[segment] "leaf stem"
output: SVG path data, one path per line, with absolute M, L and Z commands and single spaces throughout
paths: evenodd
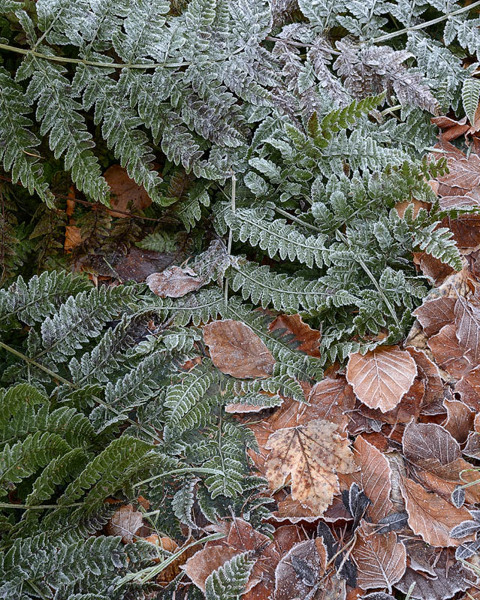
M 417 24 L 417 25 L 411 27 L 407 27 L 401 30 L 380 36 L 371 40 L 371 43 L 383 42 L 394 38 L 409 32 L 412 31 L 418 31 L 436 24 L 453 17 L 469 11 L 480 5 L 480 0 L 478 0 L 470 5 L 461 8 L 450 13 L 447 13 L 441 16 L 426 22 Z

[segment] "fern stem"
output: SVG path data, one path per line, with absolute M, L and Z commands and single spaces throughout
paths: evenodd
M 138 487 L 147 483 L 149 483 L 157 479 L 176 474 L 184 474 L 193 472 L 198 473 L 216 475 L 223 475 L 223 471 L 202 467 L 195 468 L 191 467 L 182 468 L 176 469 L 159 474 L 147 479 L 140 482 L 136 483 L 134 487 Z
M 83 505 L 83 503 L 75 503 L 67 505 L 61 505 L 56 504 L 48 505 L 32 505 L 18 504 L 4 503 L 0 503 L 0 509 L 9 509 L 32 510 L 37 510 L 52 509 L 65 508 L 78 507 Z
M 0 341 L 0 347 L 4 348 L 7 351 L 17 356 L 29 364 L 30 364 L 41 370 L 62 383 L 67 385 L 71 387 L 76 387 L 72 382 L 68 380 L 34 360 L 4 343 Z
M 382 298 L 395 323 L 400 330 L 401 327 L 397 315 L 393 307 L 380 286 L 377 281 L 375 277 L 366 264 L 363 259 L 358 256 L 354 259 L 358 262 L 373 284 Z M 348 239 L 340 230 L 337 230 L 338 235 L 347 246 L 350 247 Z
M 450 18 L 469 11 L 480 5 L 480 0 L 478 0 L 470 5 L 461 8 L 450 13 L 447 13 L 441 16 L 426 22 L 394 32 L 377 37 L 370 41 L 370 43 L 374 43 L 383 42 L 402 35 L 411 31 L 421 30 L 425 28 L 439 23 Z
M 275 212 L 276 212 L 297 223 L 305 227 L 317 232 L 322 233 L 321 229 L 311 224 L 304 221 L 299 218 L 292 215 L 286 211 L 278 207 L 275 207 Z
M 16 350 L 10 346 L 0 341 L 0 347 L 30 364 L 41 370 L 52 377 L 54 379 L 68 386 L 73 389 L 78 389 L 77 385 L 63 377 L 22 353 Z M 158 436 L 128 417 L 126 421 L 150 437 L 150 438 L 158 443 L 162 443 L 162 440 Z M 109 410 L 118 416 L 120 412 L 115 410 L 111 405 L 96 398 L 94 401 Z
M 232 171 L 231 179 L 232 181 L 231 200 L 231 204 L 232 214 L 235 214 L 236 208 L 236 178 L 234 172 Z M 227 254 L 230 258 L 233 242 L 233 231 L 231 226 L 229 229 L 228 241 L 227 246 Z M 224 283 L 224 300 L 226 306 L 228 302 L 228 280 L 225 276 Z

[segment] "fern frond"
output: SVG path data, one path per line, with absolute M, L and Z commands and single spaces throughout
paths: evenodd
M 245 588 L 255 561 L 251 556 L 250 552 L 245 552 L 235 556 L 209 575 L 205 584 L 205 591 L 207 600 L 239 600 Z

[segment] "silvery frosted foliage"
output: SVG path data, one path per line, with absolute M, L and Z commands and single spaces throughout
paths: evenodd
M 14 46 L 20 38 L 23 55 L 1 71 L 0 154 L 4 169 L 49 204 L 52 200 L 39 156 L 33 148 L 46 143 L 56 158 L 61 159 L 77 188 L 93 201 L 108 201 L 108 188 L 102 176 L 96 140 L 85 118 L 91 112 L 99 133 L 118 160 L 159 205 L 166 204 L 162 179 L 154 165 L 160 151 L 173 163 L 203 180 L 225 182 L 233 164 L 240 172 L 249 168 L 245 159 L 257 133 L 269 118 L 277 123 L 285 118 L 299 128 L 315 113 L 323 115 L 333 108 L 346 106 L 351 99 L 388 90 L 387 101 L 416 106 L 431 113 L 458 106 L 462 83 L 476 68 L 463 69 L 461 58 L 447 47 L 454 42 L 472 54 L 480 48 L 479 21 L 459 2 L 404 0 L 387 1 L 327 0 L 195 0 L 170 4 L 167 0 L 40 0 L 33 5 L 19 0 L 0 0 L 0 14 L 11 34 L 7 46 Z M 333 28 L 347 33 L 349 38 L 338 41 L 338 50 L 330 36 Z M 395 30 L 395 23 L 415 30 Z M 15 37 L 20 26 L 26 35 Z

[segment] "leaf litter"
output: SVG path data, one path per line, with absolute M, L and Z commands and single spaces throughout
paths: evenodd
M 396 600 L 406 597 L 421 600 L 464 600 L 480 598 L 480 469 L 480 372 L 480 297 L 478 251 L 480 228 L 478 217 L 464 208 L 480 204 L 480 158 L 474 152 L 467 156 L 450 143 L 468 130 L 468 126 L 446 118 L 437 124 L 445 131 L 438 145 L 447 155 L 451 172 L 431 183 L 443 209 L 462 209 L 463 213 L 449 220 L 465 259 L 461 273 L 443 272 L 438 261 L 424 252 L 416 256 L 417 269 L 437 285 L 413 313 L 416 320 L 406 341 L 400 345 L 382 345 L 365 353 L 350 353 L 345 369 L 333 364 L 322 381 L 299 381 L 304 396 L 301 401 L 287 390 L 265 406 L 250 406 L 240 400 L 227 406 L 230 413 L 249 428 L 258 445 L 249 451 L 255 471 L 267 480 L 275 507 L 269 520 L 270 534 L 260 533 L 247 519 L 229 518 L 204 530 L 224 535 L 188 553 L 170 575 L 163 574 L 163 584 L 179 576 L 205 593 L 208 577 L 232 559 L 247 554 L 253 564 L 242 598 L 248 600 Z M 232 318 L 201 323 L 206 354 L 225 376 L 240 380 L 267 379 L 278 375 L 276 361 L 266 342 L 249 326 Z M 320 359 L 322 334 L 304 322 L 299 314 L 271 314 L 268 335 L 311 359 Z M 176 298 L 198 291 L 212 275 L 194 267 L 171 266 L 149 276 L 146 282 L 158 296 Z M 106 528 L 129 542 L 142 535 L 142 514 L 129 505 L 115 512 Z M 157 545 L 158 535 L 145 539 Z M 129 209 L 119 203 L 115 208 Z

